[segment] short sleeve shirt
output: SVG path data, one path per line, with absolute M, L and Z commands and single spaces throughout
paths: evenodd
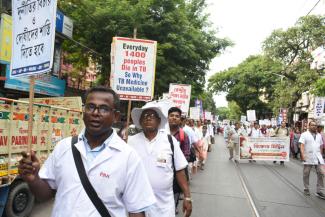
M 147 172 L 150 182 L 157 200 L 157 203 L 153 207 L 150 212 L 149 217 L 166 217 L 175 216 L 175 208 L 173 192 L 173 178 L 174 176 L 172 158 L 172 153 L 171 146 L 168 139 L 168 134 L 161 130 L 153 140 L 149 141 L 142 132 L 133 136 L 129 138 L 128 143 L 138 152 Z M 186 168 L 187 162 L 180 148 L 177 140 L 173 136 L 175 167 L 176 171 Z
M 307 131 L 303 133 L 302 133 L 298 142 L 304 144 L 305 160 L 304 164 L 312 165 L 323 164 L 324 164 L 324 160 L 321 154 L 320 150 L 323 143 L 321 135 L 318 132 L 315 137 L 314 139 L 313 135 L 309 132 L 311 131 Z
M 128 212 L 135 213 L 151 206 L 156 201 L 143 165 L 137 153 L 121 139 L 114 130 L 111 139 L 105 147 L 91 162 L 91 164 L 87 164 L 87 157 L 84 140 L 82 139 L 82 135 L 79 135 L 79 141 L 75 145 L 81 155 L 85 168 L 89 180 L 109 211 L 112 217 L 126 217 Z M 57 191 L 53 210 L 52 217 L 60 217 L 64 216 L 75 217 L 100 217 L 100 215 L 90 200 L 83 187 L 76 169 L 72 153 L 71 144 L 71 137 L 61 140 L 42 167 L 39 173 L 40 177 L 48 182 L 51 188 Z

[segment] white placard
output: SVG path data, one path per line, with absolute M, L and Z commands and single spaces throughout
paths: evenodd
M 241 122 L 244 123 L 245 122 L 247 117 L 245 116 L 241 116 Z
M 212 120 L 212 116 L 211 112 L 205 111 L 205 119 L 208 120 Z
M 314 118 L 318 119 L 322 118 L 322 117 L 324 113 L 324 108 L 325 98 L 323 97 L 315 97 L 315 101 L 314 114 Z
M 255 110 L 247 110 L 247 121 L 256 121 L 256 117 Z
M 112 65 L 111 78 L 111 86 L 119 95 L 121 99 L 139 101 L 150 101 L 153 97 L 154 92 L 155 70 L 156 59 L 157 43 L 156 41 L 129 38 L 113 37 L 113 44 L 111 54 Z
M 196 120 L 200 120 L 200 109 L 197 107 L 190 107 L 190 118 Z
M 271 121 L 268 119 L 264 119 L 264 124 L 267 126 L 271 125 Z
M 181 109 L 183 113 L 188 114 L 190 102 L 191 92 L 191 85 L 183 84 L 172 84 L 171 82 L 169 89 L 169 96 L 170 98 L 177 107 Z
M 13 0 L 12 5 L 13 24 L 12 45 L 11 74 L 12 77 L 27 76 L 49 72 L 52 69 L 54 48 L 55 28 L 57 0 L 34 0 L 29 1 Z

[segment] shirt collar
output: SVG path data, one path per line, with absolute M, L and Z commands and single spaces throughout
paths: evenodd
M 114 128 L 113 131 L 111 135 L 103 142 L 103 144 L 99 146 L 92 150 L 95 151 L 100 151 L 105 148 L 108 147 L 116 149 L 120 151 L 121 151 L 122 148 L 120 143 L 116 141 L 118 134 L 117 136 L 116 132 Z M 85 136 L 85 127 L 81 132 L 78 137 L 79 141 L 84 141 L 85 146 L 86 150 L 90 149 L 87 138 Z

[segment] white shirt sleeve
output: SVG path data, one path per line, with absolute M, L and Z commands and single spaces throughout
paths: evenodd
M 175 166 L 175 170 L 178 171 L 183 169 L 186 168 L 186 167 L 188 163 L 183 153 L 180 148 L 179 142 L 172 136 L 174 147 L 174 154 Z
M 301 143 L 305 145 L 306 140 L 305 135 L 307 134 L 304 133 L 302 134 L 301 135 L 299 141 L 299 143 Z
M 128 161 L 128 165 L 126 181 L 126 186 L 124 190 L 123 196 L 123 200 L 126 206 L 126 209 L 131 213 L 137 213 L 143 211 L 147 208 L 156 203 L 156 200 L 151 187 L 150 183 L 143 165 L 139 157 L 135 151 L 132 151 L 129 157 Z
M 55 179 L 56 181 L 55 172 L 55 161 L 54 150 L 49 156 L 41 168 L 39 172 L 39 177 L 42 179 L 46 180 L 49 185 L 51 188 L 52 189 L 57 189 L 57 185 Z

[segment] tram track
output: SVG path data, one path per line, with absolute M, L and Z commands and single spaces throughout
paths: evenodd
M 235 167 L 241 182 L 241 184 L 245 193 L 247 197 L 248 201 L 253 213 L 253 217 L 264 217 L 261 212 L 260 213 L 258 207 L 259 209 L 258 201 L 254 195 L 252 189 L 251 191 L 247 179 L 239 165 L 238 161 L 234 162 Z
M 319 205 L 315 198 L 311 197 L 306 197 L 304 194 L 303 190 L 296 186 L 294 183 L 284 176 L 278 171 L 273 167 L 264 162 L 265 163 L 263 166 L 277 177 L 285 184 L 297 193 L 300 197 L 304 199 L 308 205 L 314 209 L 320 217 L 324 217 L 325 213 L 325 207 Z M 295 162 L 295 164 L 299 164 L 297 163 Z
M 312 197 L 306 197 L 302 189 L 294 184 L 294 183 L 284 176 L 271 165 L 270 165 L 265 162 L 260 166 L 262 166 L 268 170 L 283 183 L 291 189 L 297 194 L 305 201 L 307 205 L 315 211 L 319 217 L 324 217 L 325 215 L 325 207 L 321 205 L 317 199 Z M 255 196 L 254 192 L 250 186 L 249 182 L 239 163 L 235 162 L 234 164 L 242 185 L 244 191 L 247 196 L 248 202 L 252 210 L 253 214 L 254 217 L 266 217 L 265 213 L 263 213 L 263 207 L 259 203 L 264 201 L 259 201 Z M 284 205 L 288 205 L 292 206 L 293 205 L 287 204 L 282 204 Z M 299 164 L 297 163 L 295 162 L 295 164 Z

